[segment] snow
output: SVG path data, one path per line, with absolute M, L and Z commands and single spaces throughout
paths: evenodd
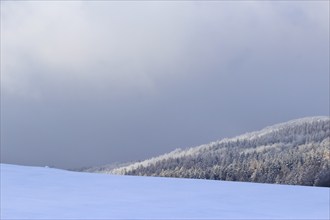
M 247 183 L 204 180 L 181 179 L 154 177 L 142 177 L 73 172 L 51 168 L 37 167 L 28 167 L 13 165 L 1 164 L 1 219 L 172 219 L 247 219 L 329 219 L 329 188 Z
M 288 127 L 300 126 L 304 124 L 308 124 L 320 122 L 325 122 L 330 123 L 330 119 L 329 116 L 313 116 L 311 117 L 307 117 L 298 119 L 290 120 L 290 121 L 277 124 L 270 126 L 267 127 L 259 131 L 251 132 L 242 135 L 229 139 L 229 141 L 232 139 L 236 139 L 241 140 L 248 139 L 252 140 L 253 139 L 259 138 L 268 134 L 272 132 L 287 128 Z
M 185 149 L 177 149 L 171 152 L 158 156 L 139 162 L 132 163 L 128 165 L 125 165 L 114 168 L 110 166 L 105 169 L 101 169 L 96 167 L 89 170 L 99 170 L 100 173 L 120 174 L 124 174 L 128 171 L 136 170 L 139 166 L 147 167 L 151 165 L 155 165 L 159 162 L 166 159 L 172 158 L 172 159 L 185 157 L 186 156 L 192 156 L 197 155 L 204 151 L 212 150 L 213 146 L 219 146 L 222 144 L 230 143 L 234 143 L 238 141 L 249 141 L 264 137 L 278 131 L 285 129 L 297 127 L 308 124 L 319 123 L 319 122 L 330 123 L 330 118 L 327 116 L 315 116 L 311 117 L 307 117 L 298 119 L 290 120 L 290 121 L 269 126 L 261 130 L 247 133 L 237 136 L 230 138 L 226 138 L 206 144 L 198 146 Z M 268 147 L 272 147 L 274 148 L 277 146 L 272 144 L 272 146 L 257 146 L 261 148 L 259 149 L 264 149 Z M 246 153 L 250 150 L 250 151 L 254 151 L 255 149 L 247 149 Z

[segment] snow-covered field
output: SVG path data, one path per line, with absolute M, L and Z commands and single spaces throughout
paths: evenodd
M 121 176 L 73 172 L 48 168 L 16 166 L 16 165 L 1 164 L 1 219 L 135 219 L 222 219 L 301 219 L 329 219 L 329 188 L 278 185 L 200 180 L 147 177 Z

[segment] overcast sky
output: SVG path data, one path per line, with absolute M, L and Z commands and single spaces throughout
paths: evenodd
M 144 159 L 179 148 L 195 146 L 226 137 L 230 137 L 280 122 L 307 116 L 329 115 L 329 1 L 246 1 L 210 1 L 206 2 L 198 1 L 130 1 L 126 2 L 108 1 L 73 1 L 69 2 L 41 1 L 1 1 L 1 162 L 28 165 L 48 165 L 63 168 L 71 168 Z

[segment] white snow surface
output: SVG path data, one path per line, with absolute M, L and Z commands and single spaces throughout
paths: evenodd
M 19 166 L 15 165 L 1 164 L 1 219 L 329 219 L 329 188 L 265 184 L 202 180 L 149 177 L 125 176 L 74 172 L 50 168 L 32 167 Z

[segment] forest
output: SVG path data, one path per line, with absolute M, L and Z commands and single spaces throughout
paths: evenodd
M 103 167 L 101 172 L 105 173 L 131 175 L 169 177 L 221 180 L 266 183 L 330 187 L 330 168 L 329 164 L 330 158 L 330 121 L 328 117 L 315 117 L 296 120 L 268 127 L 260 131 L 249 133 L 229 139 L 225 139 L 208 144 L 192 148 L 184 149 L 177 149 L 173 152 L 143 161 L 108 169 Z

